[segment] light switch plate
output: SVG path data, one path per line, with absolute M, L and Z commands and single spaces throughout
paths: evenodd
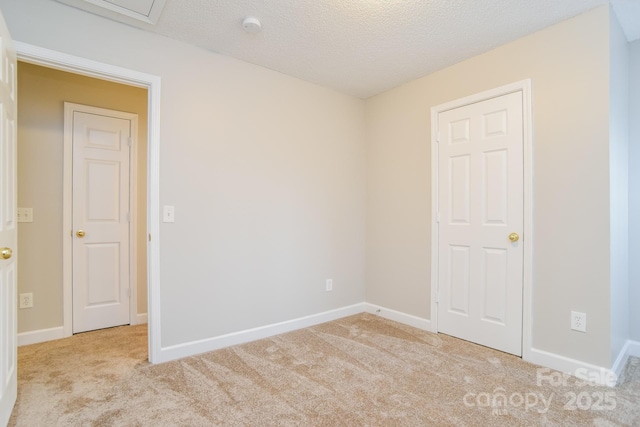
M 163 208 L 163 222 L 166 223 L 171 223 L 175 222 L 175 207 L 170 205 L 164 205 Z
M 331 279 L 326 279 L 325 285 L 326 291 L 332 291 L 333 289 L 333 280 Z
M 29 223 L 33 222 L 33 208 L 18 208 L 17 211 L 17 219 L 19 223 Z

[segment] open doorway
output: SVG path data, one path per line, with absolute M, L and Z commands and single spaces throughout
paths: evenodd
M 113 82 L 19 61 L 18 70 L 19 97 L 18 146 L 18 204 L 25 214 L 19 226 L 19 245 L 21 249 L 18 294 L 30 294 L 33 307 L 19 310 L 18 317 L 19 344 L 26 344 L 64 337 L 70 335 L 70 290 L 65 284 L 63 241 L 70 231 L 62 229 L 66 221 L 63 214 L 63 170 L 64 101 L 133 113 L 140 117 L 132 159 L 136 162 L 134 181 L 136 209 L 132 211 L 131 220 L 135 225 L 132 240 L 137 262 L 131 265 L 131 299 L 129 324 L 147 323 L 147 191 L 148 89 Z

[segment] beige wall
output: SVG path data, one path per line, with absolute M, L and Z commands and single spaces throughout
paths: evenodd
M 629 208 L 629 270 L 630 288 L 629 301 L 630 331 L 631 339 L 640 341 L 640 311 L 637 306 L 640 302 L 640 40 L 629 44 L 630 62 L 629 73 L 630 81 L 629 100 L 630 104 L 629 127 Z
M 19 292 L 33 292 L 34 308 L 19 310 L 18 325 L 19 333 L 63 326 L 62 295 L 62 192 L 64 101 L 135 113 L 139 118 L 137 179 L 138 189 L 138 265 L 137 269 L 138 313 L 146 313 L 146 183 L 147 89 L 136 88 L 72 74 L 20 62 L 18 66 L 18 203 L 19 207 L 31 207 L 34 211 L 34 223 L 19 223 Z
M 532 79 L 534 141 L 533 146 L 534 213 L 533 296 L 533 347 L 601 366 L 610 366 L 609 253 L 609 68 L 609 10 L 602 7 L 366 100 L 367 141 L 367 301 L 424 318 L 430 318 L 430 185 L 430 108 L 442 103 L 527 78 Z M 569 331 L 570 310 L 587 312 L 589 329 L 586 334 Z
M 160 224 L 160 303 L 161 343 L 163 347 L 196 341 L 344 307 L 364 300 L 365 155 L 363 101 L 269 70 L 118 23 L 48 0 L 0 1 L 0 7 L 15 40 L 161 77 L 160 182 L 160 204 L 175 205 L 175 223 Z M 325 282 L 329 277 L 334 280 L 333 292 L 325 292 Z

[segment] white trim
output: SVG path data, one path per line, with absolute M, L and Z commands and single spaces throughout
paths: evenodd
M 539 365 L 572 375 L 581 379 L 587 379 L 596 384 L 614 387 L 617 381 L 617 374 L 611 369 L 609 369 L 545 351 L 532 348 L 530 348 L 528 362 Z
M 431 193 L 431 228 L 432 232 L 431 251 L 431 324 L 433 332 L 437 332 L 437 320 L 439 243 L 438 226 L 436 220 L 438 212 L 438 180 L 439 176 L 438 165 L 438 115 L 443 112 L 508 94 L 522 91 L 523 113 L 523 234 L 523 307 L 522 356 L 524 360 L 530 360 L 532 349 L 532 299 L 533 276 L 532 270 L 533 260 L 533 138 L 531 94 L 531 79 L 527 79 L 435 106 L 431 108 L 431 180 L 432 184 Z
M 22 346 L 34 344 L 49 341 L 60 339 L 65 337 L 64 333 L 64 329 L 61 325 L 60 327 L 38 330 L 20 333 L 17 336 L 18 342 L 18 346 Z
M 136 314 L 135 317 L 131 318 L 133 319 L 132 324 L 133 325 L 145 324 L 148 323 L 148 317 L 147 313 L 143 313 L 141 314 Z
M 533 119 L 532 96 L 532 84 L 531 79 L 521 81 L 523 109 L 523 170 L 524 176 L 523 187 L 523 212 L 524 216 L 523 229 L 523 288 L 522 351 L 522 358 L 528 361 L 533 344 L 532 332 L 533 326 L 533 243 L 534 239 L 533 224 L 533 213 L 534 209 L 533 202 L 534 178 L 533 157 Z
M 364 303 L 364 311 L 368 313 L 372 314 L 410 326 L 427 331 L 432 332 L 432 325 L 430 320 L 401 312 L 384 307 L 368 303 Z
M 138 114 L 86 105 L 68 102 L 64 102 L 63 174 L 63 228 L 62 232 L 63 248 L 63 302 L 63 313 L 65 336 L 72 336 L 73 304 L 73 255 L 72 251 L 73 243 L 73 127 L 73 115 L 76 111 L 130 120 L 131 126 L 130 130 L 129 163 L 129 279 L 128 285 L 129 289 L 129 323 L 133 324 L 137 311 L 137 226 L 137 158 Z
M 13 373 L 9 378 L 5 388 L 6 392 L 2 397 L 7 402 L 13 402 L 5 408 L 4 405 L 0 414 L 0 426 L 4 423 L 8 424 L 10 418 L 13 410 L 17 401 L 17 379 L 18 375 Z
M 166 0 L 154 0 L 149 10 L 146 14 L 127 7 L 118 5 L 107 0 L 56 0 L 62 3 L 101 16 L 130 25 L 147 29 L 152 28 L 157 22 L 164 8 Z
M 618 377 L 621 375 L 630 355 L 629 353 L 629 349 L 631 341 L 627 340 L 621 349 L 613 364 L 611 369 L 616 375 Z
M 161 347 L 160 294 L 159 240 L 159 161 L 160 139 L 160 111 L 161 79 L 157 76 L 90 60 L 16 41 L 14 43 L 19 60 L 47 67 L 133 86 L 145 88 L 148 90 L 148 161 L 147 198 L 147 229 L 149 237 L 147 256 L 148 270 L 148 304 L 149 326 L 149 362 L 154 363 L 159 362 Z M 69 320 L 65 318 L 65 326 Z M 68 304 L 68 300 L 62 303 Z
M 623 371 L 626 366 L 628 360 L 630 356 L 636 357 L 640 357 L 640 342 L 631 340 L 627 340 L 624 345 L 614 363 L 611 369 L 616 375 L 619 379 Z
M 138 149 L 140 144 L 138 140 L 139 126 L 139 118 L 137 114 L 135 120 L 132 124 L 130 143 L 130 191 L 129 214 L 128 218 L 129 224 L 129 242 L 130 246 L 129 267 L 129 297 L 129 313 L 130 325 L 134 325 L 137 317 L 138 295 L 138 230 L 139 226 L 138 207 L 138 173 Z
M 339 319 L 345 317 L 361 313 L 364 311 L 364 303 L 360 303 L 316 314 L 273 324 L 227 334 L 211 338 L 179 344 L 162 348 L 158 362 L 165 362 L 195 355 L 231 346 L 266 338 L 276 335 L 296 330 Z
M 67 166 L 72 163 L 72 135 L 73 131 L 72 126 L 72 122 L 67 120 L 67 113 L 65 104 L 63 139 L 63 195 L 62 199 L 63 215 L 62 240 L 63 245 L 62 260 L 62 277 L 63 323 L 64 337 L 70 337 L 73 333 L 73 295 L 72 284 L 73 280 L 72 261 L 72 238 L 70 235 L 72 232 L 72 190 L 72 167 Z
M 431 281 L 430 285 L 431 291 L 430 318 L 432 331 L 437 333 L 438 329 L 438 318 L 437 311 L 439 299 L 439 281 L 438 277 L 439 273 L 438 267 L 439 263 L 439 221 L 438 217 L 439 207 L 438 203 L 439 199 L 439 182 L 438 178 L 439 174 L 439 140 L 438 117 L 439 111 L 436 106 L 431 108 Z
M 631 340 L 628 340 L 625 347 L 626 347 L 627 356 L 640 357 L 640 342 Z

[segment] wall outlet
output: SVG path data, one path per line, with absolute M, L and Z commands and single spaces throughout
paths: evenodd
M 33 222 L 33 208 L 17 208 L 17 219 L 19 223 L 29 222 Z
M 32 308 L 33 306 L 33 293 L 21 293 L 23 294 L 19 294 L 19 308 L 21 309 L 28 308 Z
M 326 291 L 332 291 L 333 287 L 333 280 L 331 279 L 327 279 L 326 282 Z
M 574 330 L 582 332 L 586 332 L 586 314 L 584 313 L 572 311 L 571 314 L 571 329 Z

